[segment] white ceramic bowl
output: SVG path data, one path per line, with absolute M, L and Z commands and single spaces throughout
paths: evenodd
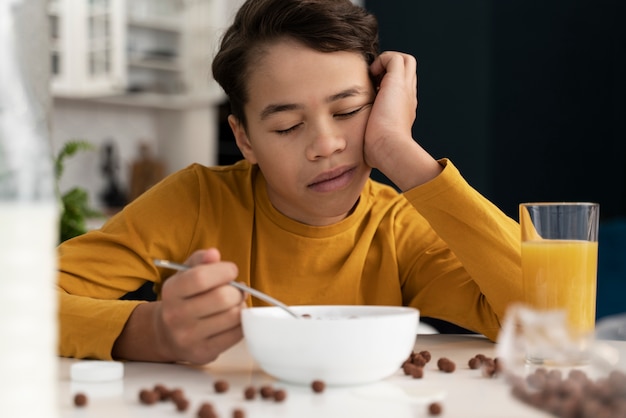
M 292 306 L 293 310 L 301 314 L 309 314 L 311 318 L 295 319 L 277 307 L 255 307 L 242 310 L 242 325 L 246 343 L 251 355 L 265 372 L 283 381 L 300 384 L 309 384 L 314 380 L 321 380 L 330 385 L 347 385 L 368 383 L 385 378 L 396 372 L 413 350 L 419 322 L 419 311 L 413 308 L 390 306 Z

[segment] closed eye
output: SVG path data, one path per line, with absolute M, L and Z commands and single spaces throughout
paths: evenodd
M 280 135 L 287 135 L 291 133 L 297 129 L 301 124 L 300 123 L 286 129 L 279 130 L 275 130 L 275 134 L 276 133 Z
M 366 108 L 370 106 L 371 106 L 371 104 L 367 104 L 356 109 L 348 112 L 342 113 L 335 113 L 334 117 L 342 119 L 349 118 L 357 114 Z

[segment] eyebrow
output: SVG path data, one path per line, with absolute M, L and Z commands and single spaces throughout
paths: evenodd
M 283 104 L 271 104 L 267 106 L 261 111 L 260 116 L 261 120 L 264 120 L 276 113 L 294 110 L 298 110 L 304 108 L 303 104 L 289 103 L 285 103 Z M 329 103 L 349 97 L 357 96 L 358 95 L 363 94 L 367 91 L 359 87 L 353 87 L 344 90 L 340 92 L 327 97 L 325 100 L 326 103 Z

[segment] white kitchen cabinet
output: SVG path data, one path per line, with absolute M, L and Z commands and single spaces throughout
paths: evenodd
M 59 97 L 92 97 L 124 93 L 126 86 L 125 52 L 126 32 L 123 25 L 125 18 L 124 0 L 52 0 L 49 5 L 52 33 L 52 95 Z
M 136 144 L 147 141 L 153 144 L 155 152 L 166 164 L 169 173 L 196 162 L 210 166 L 218 162 L 218 108 L 225 100 L 224 94 L 211 76 L 211 61 L 222 33 L 231 22 L 234 12 L 244 0 L 48 0 L 51 40 L 51 88 L 56 118 L 51 122 L 59 145 L 70 139 L 83 138 L 98 145 L 109 138 L 120 144 L 120 159 L 125 165 L 135 157 Z M 99 192 L 100 184 L 91 163 L 80 176 L 67 182 L 89 181 L 85 186 L 95 195 Z
M 210 63 L 213 52 L 222 30 L 231 21 L 229 0 L 49 0 L 51 39 L 52 93 L 55 97 L 90 100 L 163 109 L 178 109 L 201 106 L 222 100 L 221 92 L 210 76 Z

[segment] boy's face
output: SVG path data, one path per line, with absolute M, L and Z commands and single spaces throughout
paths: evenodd
M 290 218 L 311 225 L 329 225 L 346 217 L 355 205 L 371 170 L 365 163 L 363 153 L 364 132 L 375 94 L 369 76 L 367 63 L 361 55 L 350 52 L 321 53 L 289 40 L 284 40 L 267 47 L 260 60 L 254 63 L 248 83 L 249 100 L 244 109 L 247 120 L 247 131 L 232 116 L 229 120 L 239 147 L 247 160 L 258 164 L 267 181 L 269 199 L 275 208 Z

